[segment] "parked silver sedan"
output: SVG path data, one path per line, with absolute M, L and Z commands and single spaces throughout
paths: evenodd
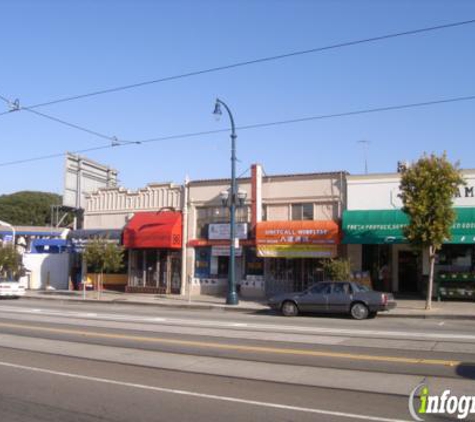
M 309 312 L 316 313 L 340 313 L 349 314 L 355 319 L 360 320 L 375 317 L 379 311 L 388 311 L 396 307 L 396 303 L 392 294 L 379 292 L 374 291 L 363 285 L 352 282 L 341 282 L 328 281 L 324 282 L 320 282 L 301 292 L 281 294 L 270 298 L 267 303 L 272 308 L 280 311 L 286 316 L 295 316 L 301 313 Z

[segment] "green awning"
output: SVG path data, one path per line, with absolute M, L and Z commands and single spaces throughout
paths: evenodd
M 343 216 L 343 232 L 344 236 L 343 243 L 350 244 L 382 244 L 407 243 L 402 230 L 409 222 L 408 216 L 400 210 L 366 210 L 364 211 L 344 211 Z
M 470 208 L 455 208 L 457 215 L 456 221 L 451 228 L 451 232 L 452 238 L 444 243 L 451 244 L 475 244 L 475 208 Z
M 343 243 L 348 244 L 393 244 L 408 243 L 403 234 L 403 227 L 409 223 L 409 219 L 407 215 L 400 210 L 359 210 L 357 211 L 344 211 L 343 216 Z M 456 221 L 451 229 L 451 239 L 443 243 L 450 244 L 475 244 L 475 208 L 455 208 L 457 216 Z

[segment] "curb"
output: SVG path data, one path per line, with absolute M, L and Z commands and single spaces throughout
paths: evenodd
M 396 318 L 422 319 L 445 320 L 460 320 L 475 321 L 475 315 L 465 315 L 443 314 L 390 314 L 378 313 L 377 318 Z
M 187 303 L 166 303 L 158 301 L 154 303 L 152 302 L 145 302 L 115 299 L 100 300 L 92 299 L 73 298 L 30 296 L 24 296 L 20 299 L 29 300 L 35 300 L 54 301 L 62 304 L 69 303 L 83 303 L 99 305 L 104 304 L 121 305 L 154 307 L 156 308 L 163 307 L 181 309 L 210 310 L 216 310 L 224 312 L 240 312 L 244 313 L 257 312 L 267 309 L 260 309 L 244 307 L 234 307 L 227 305 Z
M 180 309 L 201 310 L 209 310 L 225 312 L 254 313 L 265 311 L 270 311 L 270 308 L 265 307 L 261 308 L 257 308 L 227 305 L 199 303 L 168 303 L 157 300 L 157 302 L 146 302 L 117 299 L 108 299 L 104 300 L 60 297 L 56 296 L 52 297 L 38 296 L 23 296 L 22 299 L 33 300 L 46 300 L 59 302 L 63 304 L 70 302 L 74 303 L 101 304 L 127 305 L 132 306 L 143 306 L 159 308 L 159 307 Z M 460 320 L 475 321 L 475 315 L 439 314 L 403 314 L 382 312 L 378 314 L 377 318 L 394 319 L 422 319 L 445 320 Z

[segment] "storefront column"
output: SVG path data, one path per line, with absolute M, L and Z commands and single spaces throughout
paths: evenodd
M 181 257 L 181 278 L 180 295 L 186 295 L 186 287 L 188 278 L 187 267 L 187 254 L 188 232 L 188 206 L 189 184 L 189 180 L 187 176 L 185 179 L 184 185 L 183 204 L 182 208 L 183 220 L 182 242 Z
M 143 270 L 142 279 L 142 287 L 145 287 L 146 285 L 147 270 L 146 255 L 146 250 L 140 250 L 141 255 L 142 259 L 142 266 Z

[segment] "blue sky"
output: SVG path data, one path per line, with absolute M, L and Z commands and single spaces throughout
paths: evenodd
M 199 1 L 93 0 L 4 0 L 0 2 L 2 32 L 0 94 L 26 106 L 64 97 L 265 57 L 408 30 L 475 19 L 475 2 L 468 0 L 378 0 Z M 475 95 L 475 24 L 466 26 L 360 45 L 227 70 L 59 104 L 37 110 L 119 139 L 137 140 L 227 128 L 230 123 L 225 116 L 218 122 L 211 116 L 216 96 L 222 98 L 231 107 L 237 126 L 454 97 Z M 255 162 L 261 163 L 268 174 L 346 170 L 353 174 L 364 173 L 364 152 L 359 140 L 368 140 L 368 164 L 370 172 L 394 172 L 398 160 L 415 160 L 424 152 L 447 153 L 452 161 L 460 160 L 462 168 L 475 168 L 475 100 L 428 107 L 330 119 L 258 129 L 238 131 L 239 174 L 244 172 Z M 230 171 L 230 140 L 227 132 L 185 139 L 127 146 L 88 153 L 88 157 L 118 169 L 121 184 L 130 189 L 161 181 L 182 182 L 186 175 L 193 179 L 229 177 Z M 1 164 L 15 160 L 105 145 L 108 141 L 52 122 L 22 110 L 0 116 Z M 24 190 L 62 192 L 64 159 L 53 159 L 0 167 L 0 194 Z M 0 103 L 0 113 L 8 109 Z

